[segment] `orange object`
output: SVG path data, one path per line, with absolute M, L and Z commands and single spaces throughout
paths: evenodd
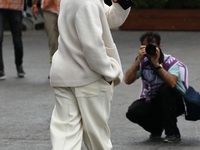
M 4 0 L 2 1 L 0 0 L 0 8 L 3 9 L 10 9 L 19 10 L 23 10 L 23 8 L 24 0 Z
M 42 7 L 42 9 L 46 11 L 59 12 L 60 10 L 60 1 L 62 0 L 43 0 Z
M 33 6 L 32 4 L 32 8 L 37 8 L 37 5 L 35 3 Z

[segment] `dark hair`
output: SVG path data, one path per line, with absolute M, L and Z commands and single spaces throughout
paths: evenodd
M 145 40 L 146 39 L 148 43 L 155 41 L 154 40 L 154 38 L 158 46 L 159 45 L 160 45 L 161 38 L 159 34 L 157 33 L 152 32 L 148 32 L 144 34 L 140 37 L 140 41 L 143 46 L 144 39 Z

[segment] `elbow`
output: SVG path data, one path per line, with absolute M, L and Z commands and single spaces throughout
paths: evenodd
M 116 21 L 114 24 L 113 22 L 109 24 L 109 25 L 111 29 L 114 28 L 120 27 L 124 22 L 121 20 Z
M 122 24 L 126 21 L 124 20 L 126 19 L 122 18 L 118 20 L 117 25 L 118 26 L 124 25 Z
M 124 80 L 125 84 L 130 84 L 128 79 L 127 75 L 126 75 Z
M 175 88 L 177 83 L 176 82 L 172 82 L 170 85 L 171 88 Z
M 124 20 L 126 19 L 122 18 L 117 17 L 117 18 L 112 20 L 112 22 L 110 19 L 109 24 L 110 28 L 115 28 L 120 26 L 126 21 Z
M 130 76 L 130 74 L 128 72 L 125 77 L 124 82 L 129 85 L 131 84 L 137 79 L 136 76 Z
M 175 88 L 176 86 L 176 84 L 172 85 L 172 88 Z
M 124 82 L 127 84 L 131 84 L 128 82 L 129 81 L 125 79 Z
M 124 82 L 129 85 L 132 83 L 134 82 L 132 82 L 126 78 L 125 78 Z
M 119 20 L 117 24 L 119 24 L 116 26 L 121 26 L 124 22 L 124 20 L 122 19 L 120 20 Z
M 123 16 L 122 14 L 121 20 L 120 18 L 118 23 L 120 24 L 118 24 L 119 26 L 123 25 L 123 24 L 126 20 L 128 17 L 129 13 L 131 9 L 132 8 L 129 8 L 125 11 L 123 11 Z

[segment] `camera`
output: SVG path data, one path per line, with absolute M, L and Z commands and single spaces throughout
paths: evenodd
M 150 44 L 146 46 L 146 50 L 145 48 L 147 54 L 152 56 L 155 55 L 156 51 L 156 47 L 159 47 L 154 44 Z

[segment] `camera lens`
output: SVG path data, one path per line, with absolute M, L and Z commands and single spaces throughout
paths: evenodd
M 145 48 L 147 54 L 150 55 L 154 55 L 156 52 L 156 47 L 158 47 L 154 44 L 150 44 L 146 46 L 146 50 Z

